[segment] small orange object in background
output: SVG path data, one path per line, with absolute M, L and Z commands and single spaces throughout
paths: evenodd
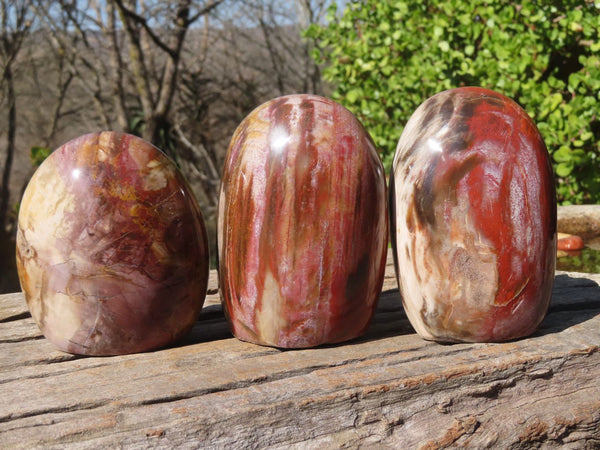
M 581 250 L 584 246 L 583 240 L 580 236 L 563 233 L 558 233 L 557 250 L 569 251 L 572 250 Z

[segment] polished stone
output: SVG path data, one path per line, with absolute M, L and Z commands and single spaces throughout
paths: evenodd
M 469 341 L 484 342 L 501 341 L 527 336 L 534 332 L 545 316 L 550 300 L 556 257 L 556 202 L 554 182 L 549 156 L 544 143 L 535 125 L 525 111 L 513 101 L 495 92 L 479 88 L 460 88 L 440 93 L 428 99 L 415 112 L 404 129 L 396 151 L 390 183 L 391 207 L 391 235 L 399 285 L 407 315 L 417 332 L 424 338 L 440 341 Z
M 234 335 L 243 340 L 265 345 L 290 348 L 308 347 L 352 339 L 365 332 L 371 321 L 383 281 L 388 235 L 386 188 L 383 168 L 371 138 L 353 115 L 339 104 L 319 96 L 293 95 L 274 99 L 260 106 L 244 119 L 233 136 L 225 162 L 220 194 L 218 234 L 220 289 L 225 312 Z
M 122 354 L 150 350 L 171 344 L 189 331 L 201 310 L 206 293 L 209 266 L 207 238 L 202 217 L 193 194 L 172 161 L 156 148 L 137 137 L 121 133 L 101 132 L 82 136 L 67 143 L 52 153 L 40 166 L 30 181 L 22 199 L 18 221 L 17 258 L 20 280 L 31 314 L 47 338 L 63 351 L 77 354 L 98 355 Z

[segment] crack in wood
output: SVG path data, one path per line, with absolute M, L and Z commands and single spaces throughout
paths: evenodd
M 10 414 L 4 416 L 0 415 L 0 423 L 8 422 L 30 417 L 46 415 L 67 413 L 77 411 L 94 410 L 106 406 L 109 402 L 91 402 L 87 403 L 79 403 L 51 408 L 34 409 L 26 411 L 22 413 Z
M 21 342 L 31 341 L 42 340 L 46 338 L 42 335 L 37 335 L 33 336 L 25 336 L 14 338 L 10 338 L 0 339 L 0 344 L 20 343 Z
M 31 314 L 27 311 L 23 312 L 12 315 L 2 318 L 0 318 L 0 323 L 5 323 L 18 321 L 24 319 L 30 318 Z
M 497 398 L 502 391 L 507 388 L 513 387 L 517 384 L 517 380 L 516 376 L 505 380 L 498 381 L 490 383 L 468 390 L 467 394 L 473 397 L 484 397 L 488 398 L 493 399 Z

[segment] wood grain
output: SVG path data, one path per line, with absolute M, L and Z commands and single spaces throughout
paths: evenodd
M 0 448 L 172 448 L 345 448 L 368 447 L 433 449 L 465 446 L 480 448 L 600 448 L 600 276 L 557 272 L 550 311 L 539 331 L 529 338 L 501 344 L 464 344 L 442 345 L 420 339 L 413 331 L 402 309 L 390 258 L 384 288 L 373 324 L 365 336 L 346 344 L 284 351 L 242 342 L 231 337 L 221 310 L 214 273 L 210 274 L 212 292 L 192 333 L 178 346 L 154 352 L 114 357 L 79 357 L 59 352 L 43 337 L 28 313 L 21 293 L 0 296 Z

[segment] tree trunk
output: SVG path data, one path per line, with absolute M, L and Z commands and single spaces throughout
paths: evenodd
M 113 81 L 112 85 L 115 111 L 119 128 L 123 131 L 130 132 L 130 124 L 127 118 L 127 113 L 125 105 L 125 94 L 123 86 L 123 70 L 124 64 L 121 55 L 121 49 L 118 36 L 116 21 L 116 13 L 114 5 L 108 1 L 106 7 L 106 12 L 108 23 L 108 30 L 107 32 L 110 37 L 111 46 L 110 61 L 110 66 L 112 71 Z
M 5 68 L 4 75 L 4 79 L 6 83 L 8 108 L 7 140 L 6 151 L 6 156 L 2 176 L 2 184 L 0 200 L 0 233 L 4 234 L 6 230 L 7 224 L 8 208 L 10 197 L 10 180 L 15 148 L 16 122 L 16 97 L 14 89 L 14 84 L 11 66 L 8 64 Z
M 151 111 L 150 110 L 150 114 L 147 114 L 145 119 L 146 123 L 142 133 L 142 138 L 151 143 L 155 145 L 161 145 L 161 138 L 160 134 L 162 130 L 166 130 L 169 128 L 167 119 L 165 114 L 156 114 Z M 162 149 L 160 150 L 166 151 L 166 149 Z

